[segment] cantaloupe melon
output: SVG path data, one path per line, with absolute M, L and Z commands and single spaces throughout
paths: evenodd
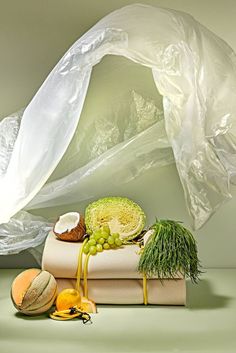
M 17 310 L 27 315 L 38 315 L 45 312 L 50 309 L 54 302 L 57 295 L 57 284 L 55 279 L 51 273 L 34 268 L 32 269 L 28 269 L 20 273 L 14 280 L 12 284 L 11 291 L 11 296 L 13 303 Z

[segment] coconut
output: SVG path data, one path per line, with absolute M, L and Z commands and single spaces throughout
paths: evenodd
M 85 234 L 85 226 L 84 219 L 80 213 L 76 212 L 70 212 L 60 216 L 53 229 L 54 234 L 61 240 L 66 241 L 81 241 L 83 238 Z
M 34 268 L 32 269 L 28 269 L 20 273 L 14 280 L 12 284 L 11 291 L 11 296 L 13 303 L 17 310 L 27 315 L 38 315 L 43 313 L 49 310 L 53 304 L 56 298 L 57 294 L 57 284 L 55 279 L 51 273 Z

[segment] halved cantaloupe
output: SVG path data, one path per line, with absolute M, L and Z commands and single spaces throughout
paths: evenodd
M 49 272 L 38 269 L 32 268 L 34 269 L 28 269 L 20 273 L 14 280 L 12 284 L 11 291 L 11 296 L 13 303 L 17 310 L 27 315 L 37 315 L 46 312 L 52 306 L 57 295 L 57 284 L 55 278 Z

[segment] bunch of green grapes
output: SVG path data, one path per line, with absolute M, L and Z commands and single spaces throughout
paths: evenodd
M 122 241 L 120 238 L 120 234 L 116 233 L 111 234 L 110 231 L 109 226 L 105 225 L 99 229 L 95 230 L 90 236 L 88 242 L 84 245 L 83 252 L 86 254 L 90 253 L 90 255 L 95 255 L 98 253 L 111 248 L 116 248 L 122 246 Z

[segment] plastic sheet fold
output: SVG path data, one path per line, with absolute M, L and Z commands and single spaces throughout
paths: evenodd
M 41 237 L 29 232 L 20 241 L 20 237 L 15 238 L 16 244 L 11 248 L 7 239 L 12 233 L 9 227 L 15 227 L 14 218 L 20 211 L 71 203 L 96 197 L 98 187 L 106 193 L 118 183 L 130 181 L 153 166 L 160 166 L 175 162 L 183 188 L 187 206 L 195 229 L 200 228 L 223 202 L 230 198 L 230 183 L 235 182 L 236 164 L 236 56 L 232 49 L 222 40 L 187 14 L 176 11 L 139 4 L 134 4 L 115 11 L 105 17 L 74 43 L 51 72 L 30 103 L 18 117 L 7 117 L 0 124 L 0 193 L 1 197 L 0 222 L 5 232 L 1 242 L 1 253 L 38 245 Z M 31 217 L 30 213 L 21 213 L 21 225 Z M 92 84 L 100 75 L 105 84 L 98 86 Z M 94 102 L 88 99 L 95 86 Z M 103 71 L 98 69 L 103 64 Z

